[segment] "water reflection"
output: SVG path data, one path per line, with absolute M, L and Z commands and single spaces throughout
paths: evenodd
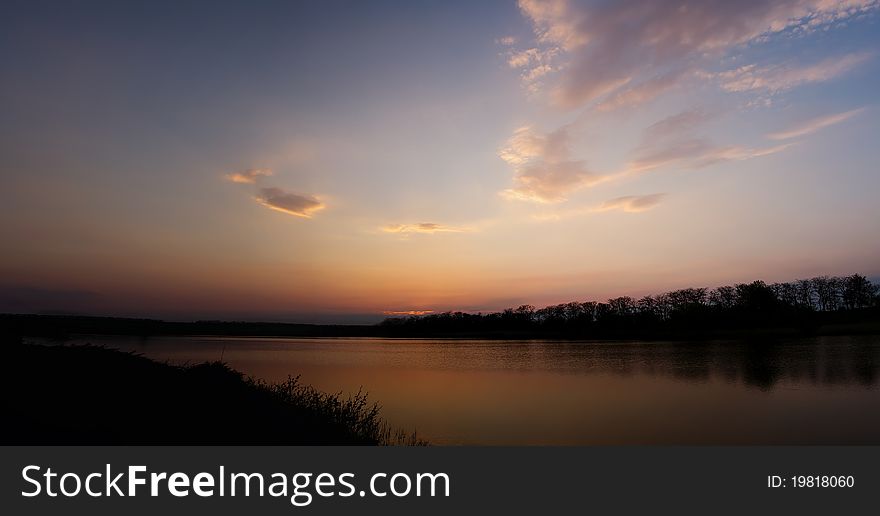
M 771 340 L 737 340 L 702 342 L 584 342 L 390 339 L 297 339 L 186 337 L 138 338 L 95 336 L 80 340 L 143 353 L 154 358 L 182 362 L 263 357 L 267 354 L 278 353 L 270 379 L 283 378 L 304 364 L 398 367 L 439 370 L 450 369 L 464 371 L 485 370 L 532 372 L 543 371 L 567 374 L 611 373 L 622 376 L 645 375 L 664 376 L 688 382 L 705 382 L 717 378 L 768 391 L 782 381 L 815 385 L 859 385 L 870 387 L 876 383 L 880 364 L 880 336 L 842 336 Z
M 669 377 L 689 382 L 707 382 L 715 377 L 768 391 L 782 381 L 815 385 L 856 385 L 871 386 L 876 382 L 880 353 L 880 344 L 875 336 L 856 337 L 835 337 L 778 341 L 734 341 L 703 343 L 623 343 L 611 345 L 579 344 L 556 344 L 541 348 L 550 355 L 563 354 L 566 359 L 560 370 L 571 372 L 609 372 L 621 375 L 649 374 Z M 550 362 L 558 357 L 541 357 Z M 525 360 L 535 359 L 534 354 Z
M 363 386 L 383 407 L 383 414 L 397 425 L 417 428 L 422 435 L 437 444 L 880 444 L 880 391 L 877 387 L 880 341 L 875 335 L 755 341 L 589 343 L 585 342 L 444 340 L 220 338 L 154 338 L 141 340 L 111 337 L 90 337 L 89 342 L 140 352 L 153 358 L 178 363 L 223 359 L 239 370 L 270 381 L 301 373 L 303 381 L 328 392 L 354 392 Z

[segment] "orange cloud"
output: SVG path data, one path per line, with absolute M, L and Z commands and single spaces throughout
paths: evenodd
M 254 184 L 259 178 L 273 175 L 272 170 L 264 168 L 259 169 L 249 169 L 228 174 L 225 177 L 230 181 L 235 183 L 250 184 Z
M 629 213 L 638 213 L 646 211 L 657 206 L 666 195 L 665 193 L 657 193 L 653 194 L 638 196 L 625 196 L 612 199 L 603 203 L 597 208 L 593 210 L 598 212 L 613 211 L 621 211 Z
M 605 202 L 598 206 L 590 207 L 581 207 L 568 210 L 542 213 L 533 215 L 533 219 L 539 221 L 557 221 L 565 219 L 593 214 L 598 212 L 602 212 L 618 210 L 629 213 L 640 213 L 651 209 L 658 205 L 666 196 L 665 192 L 638 196 L 627 196 L 615 198 Z
M 408 235 L 413 234 L 455 233 L 459 233 L 472 231 L 468 228 L 449 226 L 436 223 L 418 223 L 414 224 L 395 224 L 382 227 L 381 230 L 387 233 L 392 233 Z
M 430 314 L 435 312 L 432 310 L 406 310 L 402 311 L 382 311 L 383 315 L 396 316 L 420 316 Z
M 257 202 L 270 209 L 291 215 L 304 218 L 311 218 L 314 213 L 327 207 L 321 201 L 314 197 L 288 192 L 281 188 L 261 188 L 259 195 L 255 198 Z
M 514 186 L 500 193 L 507 199 L 531 201 L 541 203 L 556 203 L 564 201 L 569 193 L 581 188 L 594 185 L 608 178 L 588 170 L 584 161 L 572 160 L 568 144 L 569 136 L 565 127 L 548 134 L 541 134 L 528 127 L 524 127 L 517 130 L 498 155 L 514 168 Z

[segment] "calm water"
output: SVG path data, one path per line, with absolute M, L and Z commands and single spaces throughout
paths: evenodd
M 418 430 L 420 435 L 437 444 L 684 444 L 865 443 L 880 444 L 880 336 L 858 336 L 753 342 L 733 341 L 702 343 L 584 343 L 536 341 L 170 337 L 139 339 L 116 337 L 90 337 L 87 342 L 140 352 L 149 357 L 179 363 L 223 359 L 236 369 L 267 380 L 279 380 L 299 373 L 304 381 L 322 390 L 352 392 L 363 386 L 383 408 L 383 415 L 395 425 Z

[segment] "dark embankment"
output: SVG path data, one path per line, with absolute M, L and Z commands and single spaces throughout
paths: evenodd
M 162 444 L 184 445 L 231 444 L 264 445 L 352 445 L 425 444 L 412 435 L 393 430 L 380 418 L 378 405 L 369 403 L 365 394 L 359 393 L 349 398 L 319 392 L 292 379 L 282 384 L 269 384 L 251 379 L 219 362 L 180 367 L 156 362 L 137 355 L 94 346 L 44 346 L 9 342 L 4 348 L 6 370 L 3 383 L 4 444 L 74 445 L 95 444 L 157 445 Z

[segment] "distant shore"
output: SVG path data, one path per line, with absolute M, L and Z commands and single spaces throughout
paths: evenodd
M 85 335 L 156 336 L 195 336 L 333 338 L 347 337 L 398 338 L 600 340 L 689 340 L 790 337 L 817 335 L 863 335 L 880 334 L 880 313 L 875 308 L 854 313 L 817 313 L 808 319 L 794 323 L 741 325 L 736 327 L 713 327 L 702 325 L 641 328 L 607 328 L 586 332 L 577 328 L 549 329 L 539 328 L 475 330 L 399 324 L 357 325 L 324 325 L 266 322 L 211 321 L 179 322 L 145 319 L 80 316 L 23 314 L 0 314 L 0 334 L 16 337 L 25 336 L 62 341 Z

